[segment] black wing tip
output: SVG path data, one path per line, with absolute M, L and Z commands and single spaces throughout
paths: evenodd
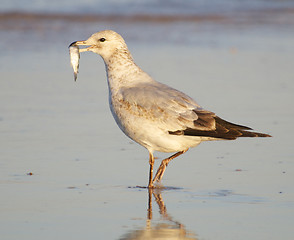
M 253 130 L 253 129 L 247 126 L 237 124 L 230 122 L 227 121 L 217 116 L 215 116 L 215 121 L 218 125 L 219 124 L 224 127 L 232 128 L 240 130 Z
M 194 127 L 191 128 L 181 129 L 174 131 L 168 131 L 169 134 L 174 135 L 180 135 L 204 137 L 220 139 L 234 140 L 240 137 L 272 137 L 271 135 L 263 133 L 254 132 L 252 128 L 246 126 L 233 123 L 227 121 L 219 117 L 214 115 L 214 113 L 205 111 L 196 111 L 195 109 L 195 113 L 200 117 L 194 122 Z
M 268 134 L 255 132 L 250 132 L 252 133 L 256 135 L 257 136 L 252 136 L 255 137 L 272 137 L 272 136 Z
M 211 131 L 206 131 L 188 128 L 184 130 L 170 131 L 168 131 L 169 134 L 174 135 L 181 135 L 203 137 L 208 137 L 213 138 L 230 140 L 234 140 L 240 137 L 272 137 L 271 135 L 262 133 L 246 131 L 237 129 L 227 129 L 227 131 L 220 130 L 220 132 L 218 129 Z

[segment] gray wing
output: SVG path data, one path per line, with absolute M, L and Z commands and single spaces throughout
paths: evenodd
M 132 111 L 137 113 L 140 116 L 144 116 L 152 119 L 157 122 L 158 126 L 167 131 L 169 134 L 176 135 L 199 136 L 204 137 L 226 139 L 235 139 L 238 137 L 269 137 L 270 135 L 248 131 L 253 129 L 248 127 L 228 122 L 220 118 L 214 113 L 202 108 L 191 98 L 185 94 L 164 84 L 153 82 L 152 84 L 148 83 L 137 85 L 136 87 L 126 88 L 122 89 L 123 101 L 127 102 L 132 109 Z
M 148 83 L 136 85 L 135 87 L 127 88 L 122 88 L 121 92 L 124 102 L 127 102 L 132 109 L 132 112 L 137 112 L 137 113 L 154 119 L 168 131 L 175 131 L 184 130 L 188 128 L 196 128 L 200 130 L 211 130 L 215 128 L 215 119 L 214 121 L 215 114 L 202 108 L 191 98 L 185 94 L 164 84 L 155 82 L 151 84 Z

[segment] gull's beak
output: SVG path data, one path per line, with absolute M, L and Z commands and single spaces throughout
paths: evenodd
M 84 41 L 76 41 L 72 43 L 71 43 L 69 47 L 72 46 L 90 46 L 86 48 L 83 48 L 79 49 L 79 52 L 83 52 L 90 51 L 91 47 L 92 48 L 91 44 L 89 44 L 88 45 L 87 40 L 82 40 Z

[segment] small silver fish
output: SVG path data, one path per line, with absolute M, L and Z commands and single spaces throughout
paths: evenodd
M 74 78 L 75 82 L 77 80 L 77 76 L 79 67 L 79 61 L 80 57 L 79 50 L 79 46 L 75 44 L 77 43 L 75 42 L 74 42 L 69 45 L 69 51 L 70 55 L 71 65 L 73 67 L 74 73 Z

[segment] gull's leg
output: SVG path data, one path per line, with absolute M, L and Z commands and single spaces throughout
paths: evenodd
M 156 174 L 153 180 L 153 184 L 156 180 L 157 182 L 161 180 L 168 164 L 171 160 L 179 156 L 189 150 L 187 149 L 176 153 L 168 158 L 167 158 L 163 160 L 162 160 L 161 164 L 158 169 Z
M 150 166 L 149 177 L 149 183 L 148 188 L 150 188 L 148 189 L 153 188 L 153 180 L 152 182 L 153 172 L 154 158 L 153 153 L 150 153 L 149 151 L 149 162 Z

